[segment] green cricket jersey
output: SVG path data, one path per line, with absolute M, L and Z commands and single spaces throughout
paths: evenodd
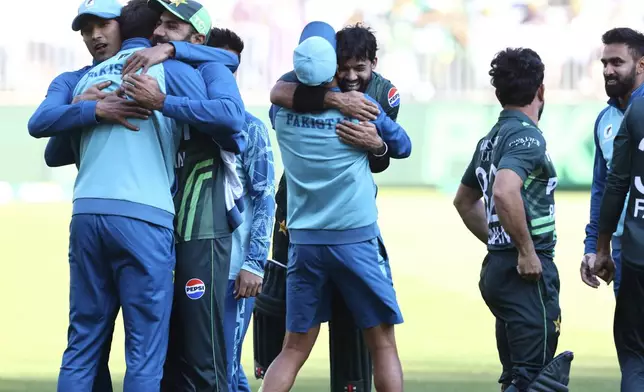
M 190 128 L 185 128 L 183 138 L 180 144 L 177 160 L 177 192 L 174 198 L 176 214 L 175 219 L 175 233 L 177 242 L 184 242 L 196 240 L 220 238 L 231 234 L 225 208 L 224 196 L 223 170 L 219 147 L 210 137 L 199 132 L 190 132 Z
M 384 110 L 388 117 L 396 122 L 397 118 L 400 106 L 400 97 L 397 89 L 390 81 L 379 74 L 375 72 L 372 73 L 372 78 L 366 89 L 365 93 L 376 100 Z
M 493 189 L 496 173 L 502 169 L 510 169 L 519 175 L 523 181 L 522 197 L 528 225 L 536 252 L 553 255 L 556 242 L 554 192 L 557 185 L 557 174 L 546 148 L 546 142 L 540 130 L 528 117 L 519 111 L 503 110 L 497 122 L 489 133 L 479 141 L 472 159 L 462 178 L 462 184 L 471 188 L 481 189 L 485 202 L 489 232 L 488 237 L 488 251 L 511 249 L 515 247 L 499 221 L 493 199 Z

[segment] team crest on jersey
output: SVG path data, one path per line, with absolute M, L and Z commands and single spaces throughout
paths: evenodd
M 398 90 L 394 87 L 391 87 L 389 91 L 388 92 L 388 103 L 390 107 L 397 107 L 400 103 L 400 98 Z
M 201 280 L 196 278 L 192 278 L 186 283 L 185 288 L 186 295 L 191 299 L 196 300 L 202 297 L 206 290 L 204 282 Z
M 613 132 L 613 128 L 612 124 L 608 124 L 604 130 L 604 138 L 608 139 L 609 138 L 612 136 Z

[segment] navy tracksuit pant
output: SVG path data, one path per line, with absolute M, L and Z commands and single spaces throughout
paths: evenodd
M 168 342 L 168 332 L 173 293 L 173 271 L 175 263 L 174 235 L 172 230 L 135 219 L 120 216 L 87 214 L 73 216 L 70 228 L 70 303 L 68 344 L 64 353 L 58 381 L 58 392 L 89 392 L 93 390 L 99 368 L 103 377 L 100 384 L 96 382 L 96 389 L 109 390 L 109 376 L 105 374 L 105 365 L 116 317 L 120 307 L 123 313 L 127 370 L 124 382 L 124 392 L 159 392 Z

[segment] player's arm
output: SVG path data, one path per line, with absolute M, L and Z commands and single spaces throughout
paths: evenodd
M 48 167 L 60 167 L 72 164 L 76 164 L 76 158 L 72 146 L 72 138 L 68 135 L 60 135 L 49 138 L 44 154 L 45 162 Z
M 343 113 L 344 115 L 364 121 L 373 120 L 378 114 L 376 106 L 359 92 L 349 92 L 345 93 L 338 91 L 331 91 L 325 87 L 319 86 L 312 87 L 300 84 L 294 71 L 291 71 L 281 77 L 271 91 L 270 96 L 271 103 L 300 113 L 308 113 L 331 109 L 336 109 Z
M 478 144 L 477 149 L 463 176 L 455 197 L 453 203 L 456 209 L 468 230 L 478 238 L 482 243 L 487 244 L 488 238 L 488 228 L 485 207 L 482 197 L 483 195 L 476 174 L 476 151 L 478 151 Z
M 545 140 L 537 128 L 527 127 L 518 132 L 515 132 L 505 139 L 505 144 L 502 148 L 502 155 L 496 175 L 493 187 L 493 199 L 498 217 L 502 226 L 511 239 L 520 254 L 524 256 L 534 254 L 534 246 L 527 223 L 526 214 L 523 202 L 522 193 L 523 184 L 530 173 L 536 169 L 545 158 L 546 146 Z
M 373 123 L 378 130 L 383 141 L 384 141 L 385 151 L 378 154 L 382 156 L 386 155 L 395 159 L 401 159 L 409 157 L 411 153 L 412 145 L 411 141 L 407 133 L 402 126 L 391 119 L 386 114 L 382 109 L 379 104 L 370 97 L 367 97 L 378 106 L 380 113 L 377 118 Z M 341 123 L 346 126 L 346 122 Z
M 611 169 L 608 174 L 605 190 L 601 203 L 599 221 L 599 232 L 597 242 L 597 255 L 599 260 L 601 252 L 604 256 L 610 254 L 610 244 L 612 236 L 618 225 L 630 185 L 631 181 L 631 128 L 639 125 L 631 118 L 633 113 L 629 107 L 626 113 L 614 141 Z
M 73 130 L 98 124 L 96 113 L 97 101 L 81 101 L 76 103 L 72 103 L 73 97 L 73 91 L 77 83 L 83 75 L 79 72 L 67 72 L 56 77 L 49 86 L 46 97 L 28 121 L 28 130 L 30 135 L 36 138 L 49 137 L 65 133 Z
M 231 52 L 223 49 L 210 47 L 205 45 L 198 45 L 187 42 L 172 41 L 172 42 L 158 45 L 135 52 L 128 58 L 122 72 L 124 74 L 136 73 L 140 69 L 142 69 L 142 73 L 146 73 L 151 66 L 162 63 L 166 60 L 173 58 L 195 67 L 211 62 L 220 63 L 234 73 L 237 69 L 239 65 L 239 58 Z
M 602 153 L 597 134 L 597 127 L 598 117 L 595 127 L 594 138 L 595 152 L 592 183 L 591 187 L 590 216 L 589 222 L 586 226 L 585 230 L 586 236 L 584 241 L 585 249 L 584 254 L 592 254 L 596 253 L 598 233 L 598 225 L 601 201 L 605 189 L 607 178 L 607 163 Z
M 249 147 L 245 153 L 246 157 L 243 161 L 243 168 L 250 180 L 249 196 L 252 202 L 252 224 L 250 234 L 250 245 L 248 255 L 241 268 L 263 278 L 264 273 L 264 266 L 268 257 L 272 232 L 273 220 L 275 213 L 275 178 L 273 153 L 267 129 L 261 122 L 253 121 L 248 126 L 249 141 Z
M 227 111 L 229 106 L 222 104 L 222 101 L 230 100 L 230 96 L 219 100 L 210 100 L 207 95 L 205 81 L 201 74 L 186 64 L 173 60 L 164 62 L 166 89 L 167 94 L 162 93 L 156 80 L 146 75 L 137 75 L 129 74 L 124 77 L 124 89 L 126 94 L 148 109 L 159 110 L 166 116 L 174 119 L 182 123 L 193 125 L 198 131 L 209 135 L 221 143 L 221 147 L 235 153 L 240 153 L 239 142 L 244 114 L 242 100 L 231 104 L 236 107 L 233 112 Z M 234 79 L 228 70 L 224 68 L 229 73 L 234 83 Z M 234 112 L 232 120 L 230 114 Z

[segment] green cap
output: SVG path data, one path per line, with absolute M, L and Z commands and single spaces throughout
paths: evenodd
M 212 21 L 208 12 L 202 4 L 193 0 L 148 0 L 148 6 L 153 9 L 159 12 L 168 11 L 183 21 L 192 25 L 198 33 L 202 34 L 208 37 L 212 26 Z

